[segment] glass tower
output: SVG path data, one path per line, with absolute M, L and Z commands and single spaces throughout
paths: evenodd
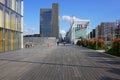
M 40 27 L 41 29 L 40 28 L 41 32 L 40 30 L 41 35 L 45 37 L 49 37 L 52 36 L 52 10 L 50 9 L 41 9 L 41 17 L 40 21 L 41 19 L 40 23 L 41 22 Z
M 58 4 L 57 3 L 53 3 L 52 6 L 52 8 L 44 8 L 40 9 L 40 32 L 41 36 L 46 37 L 54 37 L 58 38 L 59 34 L 59 18 L 58 14 L 59 16 L 58 11 Z

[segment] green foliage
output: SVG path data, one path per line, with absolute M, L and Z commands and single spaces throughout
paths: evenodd
M 107 51 L 108 54 L 117 55 L 115 56 L 120 56 L 120 38 L 118 38 L 114 40 L 112 44 L 112 48 Z
M 105 41 L 103 39 L 99 38 L 97 41 L 97 48 L 100 49 L 105 49 L 107 47 Z
M 89 39 L 88 42 L 88 48 L 95 49 L 96 49 L 96 41 L 93 39 Z
M 76 44 L 80 46 L 81 44 L 82 46 L 82 44 L 81 40 L 78 40 Z
M 113 42 L 111 47 L 113 48 L 109 49 L 108 48 L 104 40 L 99 38 L 98 40 L 92 39 L 87 39 L 89 40 L 85 39 L 79 40 L 77 43 L 77 45 L 81 46 L 86 47 L 97 50 L 104 50 L 102 49 L 106 50 L 107 53 L 110 54 L 118 56 L 120 56 L 120 38 L 115 39 Z

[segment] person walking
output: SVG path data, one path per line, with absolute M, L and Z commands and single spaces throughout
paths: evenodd
M 57 41 L 57 45 L 59 45 L 59 41 Z

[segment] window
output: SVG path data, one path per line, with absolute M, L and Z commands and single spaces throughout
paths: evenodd
M 5 0 L 5 4 L 8 8 L 9 6 L 10 8 L 11 0 Z
M 16 7 L 15 8 L 16 12 L 18 12 L 18 8 L 19 4 L 18 5 L 18 0 L 16 0 Z
M 3 27 L 4 20 L 3 17 L 3 9 L 1 5 L 0 8 L 0 27 Z
M 8 10 L 5 10 L 5 28 L 10 29 L 10 14 Z
M 0 2 L 4 4 L 4 0 L 0 0 Z
M 9 31 L 5 30 L 5 51 L 8 51 L 8 32 Z
M 3 52 L 3 29 L 0 29 L 0 52 Z
M 15 10 L 15 0 L 10 0 L 12 1 L 11 4 L 12 9 Z
M 21 47 L 21 35 L 22 37 L 21 33 L 18 33 L 18 39 L 19 37 L 18 41 L 18 45 L 20 49 Z
M 15 28 L 15 15 L 12 11 L 11 16 L 11 29 L 14 30 Z
M 21 18 L 22 17 L 18 16 L 18 31 L 21 31 Z
M 21 0 L 16 0 L 16 12 L 21 13 Z
M 14 50 L 18 49 L 18 33 L 16 32 L 14 32 Z
M 18 16 L 16 14 L 15 23 L 15 30 L 18 30 Z

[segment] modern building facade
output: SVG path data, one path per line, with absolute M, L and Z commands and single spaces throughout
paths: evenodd
M 11 51 L 9 50 L 14 50 L 18 49 L 23 48 L 23 0 L 0 0 L 0 52 Z
M 54 37 L 59 38 L 59 8 L 58 3 L 53 3 L 52 6 L 52 8 L 44 8 L 40 9 L 40 32 L 41 36 L 46 37 Z
M 77 19 L 73 19 L 73 21 L 68 33 L 66 37 L 68 38 L 66 39 L 70 41 L 69 42 L 76 44 L 77 41 L 81 39 L 88 39 L 89 38 L 88 34 L 89 32 L 90 20 L 83 20 Z
M 40 17 L 41 15 L 40 20 L 40 32 L 41 36 L 45 37 L 49 37 L 52 36 L 52 9 L 41 9 L 40 12 L 41 12 Z

